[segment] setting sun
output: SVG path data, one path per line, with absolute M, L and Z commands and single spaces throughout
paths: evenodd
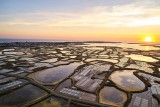
M 144 41 L 147 42 L 152 42 L 152 40 L 151 36 L 146 36 Z

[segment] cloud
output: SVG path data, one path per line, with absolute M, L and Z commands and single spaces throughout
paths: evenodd
M 5 26 L 3 25 L 10 26 L 27 26 L 44 27 L 48 28 L 48 27 L 52 28 L 53 27 L 104 27 L 127 27 L 148 26 L 155 26 L 160 25 L 160 1 L 158 0 L 141 0 L 141 1 L 129 3 L 129 4 L 118 5 L 108 6 L 109 5 L 103 6 L 95 6 L 89 7 L 86 11 L 78 12 L 64 12 L 60 11 L 54 12 L 42 12 L 24 13 L 18 14 L 14 16 L 7 16 L 6 17 L 10 17 L 9 20 L 0 22 L 0 26 Z M 4 14 L 0 17 L 5 17 Z

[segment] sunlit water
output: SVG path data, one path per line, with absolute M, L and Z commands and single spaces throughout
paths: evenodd
M 87 62 L 98 60 L 99 61 L 104 61 L 108 62 L 117 63 L 119 61 L 117 60 L 111 59 L 107 59 L 103 58 L 105 59 L 93 58 L 92 59 L 91 58 L 84 60 Z
M 129 48 L 141 50 L 145 51 L 154 50 L 160 50 L 160 48 L 152 46 L 142 46 L 139 44 L 134 44 L 120 43 L 86 43 L 83 45 L 80 46 L 109 46 L 116 47 Z
M 112 81 L 116 84 L 116 86 L 125 91 L 140 91 L 144 89 L 145 88 L 145 84 L 138 78 L 132 73 L 136 70 L 117 70 L 119 71 L 115 71 L 111 74 L 110 79 Z
M 125 57 L 128 57 L 134 60 L 142 61 L 149 62 L 155 62 L 159 61 L 151 57 L 147 56 L 140 55 L 136 54 L 132 54 L 130 55 L 125 55 Z
M 123 107 L 123 106 L 127 99 L 127 94 L 113 87 L 104 86 L 106 87 L 102 88 L 99 94 L 100 100 L 99 98 L 100 103 L 105 104 L 111 105 L 114 106 Z
M 28 76 L 30 77 L 34 79 L 34 80 L 39 82 L 43 84 L 55 84 L 67 77 L 72 73 L 73 73 L 76 68 L 82 64 L 81 62 L 74 62 L 76 63 L 72 63 L 68 65 L 64 65 L 48 69 L 43 70 L 32 74 Z
M 57 60 L 57 58 L 51 58 L 53 59 L 48 59 L 40 62 L 48 62 L 49 63 L 58 61 Z

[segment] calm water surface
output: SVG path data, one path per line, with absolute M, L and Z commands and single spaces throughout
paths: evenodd
M 103 104 L 108 104 L 114 106 L 123 107 L 123 106 L 127 99 L 127 94 L 113 87 L 110 87 L 106 86 L 102 89 L 101 90 L 99 94 L 99 98 L 100 96 L 99 102 Z
M 136 71 L 137 70 L 120 70 L 118 71 L 114 71 L 111 75 L 109 79 L 113 81 L 116 85 L 116 86 L 125 91 L 140 91 L 144 89 L 145 88 L 145 84 L 138 78 L 132 73 Z
M 76 68 L 82 64 L 81 62 L 74 62 L 76 63 L 72 63 L 68 65 L 63 65 L 56 67 L 47 69 L 40 71 L 37 72 L 29 75 L 29 77 L 33 78 L 34 80 L 39 82 L 43 84 L 55 84 L 60 81 L 67 77 L 72 73 L 73 73 Z

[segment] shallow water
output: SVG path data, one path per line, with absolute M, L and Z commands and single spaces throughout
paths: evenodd
M 118 62 L 118 60 L 110 59 L 101 59 L 97 58 L 91 59 L 90 58 L 85 60 L 86 62 L 95 61 L 96 60 L 109 62 L 116 63 Z
M 6 47 L 2 47 L 0 50 L 0 63 L 1 73 L 7 73 L 18 78 L 11 78 L 4 74 L 0 75 L 1 80 L 1 84 L 7 84 L 7 82 L 14 81 L 20 77 L 25 77 L 34 81 L 36 86 L 33 85 L 29 86 L 28 85 L 20 87 L 16 89 L 11 89 L 9 93 L 1 92 L 0 99 L 0 106 L 12 106 L 19 107 L 29 102 L 35 101 L 40 98 L 47 94 L 44 88 L 38 88 L 38 84 L 43 85 L 46 89 L 57 93 L 56 98 L 49 98 L 52 96 L 47 96 L 43 99 L 37 102 L 34 102 L 35 107 L 46 106 L 53 106 L 60 107 L 65 105 L 62 100 L 60 92 L 63 88 L 70 88 L 76 91 L 70 91 L 69 94 L 62 94 L 68 97 L 67 102 L 71 98 L 76 98 L 81 99 L 85 101 L 94 101 L 90 104 L 98 103 L 115 106 L 124 106 L 125 102 L 129 103 L 135 99 L 131 95 L 137 94 L 135 95 L 142 94 L 139 96 L 145 99 L 149 97 L 143 94 L 145 88 L 147 89 L 150 88 L 147 84 L 145 87 L 146 80 L 141 81 L 142 76 L 137 77 L 132 73 L 135 71 L 143 71 L 151 74 L 153 78 L 160 76 L 159 73 L 160 71 L 159 62 L 156 62 L 160 57 L 159 51 L 153 51 L 155 50 L 160 48 L 152 46 L 140 46 L 140 44 L 114 43 L 93 43 L 86 45 L 78 45 L 82 43 L 69 43 L 69 45 L 65 44 L 58 43 L 57 45 L 48 46 L 50 43 L 48 45 L 42 44 L 37 45 L 32 47 L 14 47 L 13 46 L 14 50 L 5 50 Z M 99 88 L 99 86 L 103 88 L 95 94 L 91 94 L 88 92 L 96 92 Z M 69 101 L 68 106 L 81 107 L 77 104 L 73 105 Z M 75 93 L 73 92 L 80 92 L 80 97 L 74 97 Z M 75 70 L 76 68 L 76 72 L 70 78 L 70 76 Z M 129 96 L 128 98 L 132 98 L 127 100 L 127 95 L 127 91 Z M 94 102 L 97 98 L 98 102 Z M 82 104 L 85 102 L 77 102 Z M 11 69 L 13 72 L 8 71 Z M 152 51 L 146 51 L 151 49 Z M 83 60 L 83 63 L 79 62 Z M 23 52 L 25 54 L 20 54 Z M 88 105 L 90 107 L 93 105 Z M 128 70 L 133 69 L 135 70 Z
M 68 65 L 64 65 L 52 68 L 47 69 L 40 71 L 37 72 L 29 75 L 29 77 L 33 78 L 34 80 L 39 82 L 43 84 L 57 84 L 55 83 L 59 82 L 70 75 L 72 73 L 73 73 L 76 68 L 82 64 L 81 62 L 74 62 L 76 63 L 72 63 Z
M 64 88 L 68 87 L 66 88 L 68 88 L 72 86 L 72 82 L 71 79 L 68 79 L 59 84 L 57 88 L 56 87 L 56 91 L 58 91 L 58 92 Z
M 21 52 L 4 52 L 5 55 L 23 55 L 25 53 Z
M 87 47 L 84 49 L 91 50 L 104 50 L 104 48 L 102 47 Z
M 145 51 L 154 50 L 160 50 L 160 48 L 151 46 L 142 46 L 139 44 L 134 44 L 120 43 L 86 43 L 83 45 L 80 46 L 109 46 L 116 47 L 129 48 L 141 50 Z
M 3 52 L 8 51 L 14 51 L 16 49 L 4 49 L 2 50 Z
M 0 56 L 0 60 L 2 58 L 6 58 L 6 56 Z
M 125 91 L 140 91 L 144 89 L 145 88 L 145 84 L 138 78 L 132 73 L 136 70 L 120 70 L 118 71 L 114 71 L 111 75 L 109 79 L 115 83 L 116 85 L 116 86 Z
M 114 106 L 123 107 L 123 106 L 127 99 L 127 94 L 113 87 L 104 86 L 106 87 L 102 88 L 99 94 L 100 99 L 99 100 L 100 103 L 104 104 L 108 104 Z
M 134 60 L 142 61 L 149 62 L 155 62 L 159 61 L 151 57 L 147 56 L 140 55 L 136 54 L 132 54 L 130 55 L 125 55 L 125 57 L 128 57 Z
M 36 61 L 36 59 L 34 58 L 23 57 L 18 60 L 24 61 L 22 60 L 27 61 Z
M 44 96 L 48 94 L 43 90 L 37 87 L 30 84 L 28 85 L 23 87 L 19 89 L 14 91 L 11 93 L 1 96 L 0 97 L 0 103 L 1 107 L 21 107 L 25 104 L 31 102 Z
M 48 62 L 49 63 L 58 61 L 57 60 L 57 58 L 51 58 L 53 59 L 48 59 L 40 62 Z

